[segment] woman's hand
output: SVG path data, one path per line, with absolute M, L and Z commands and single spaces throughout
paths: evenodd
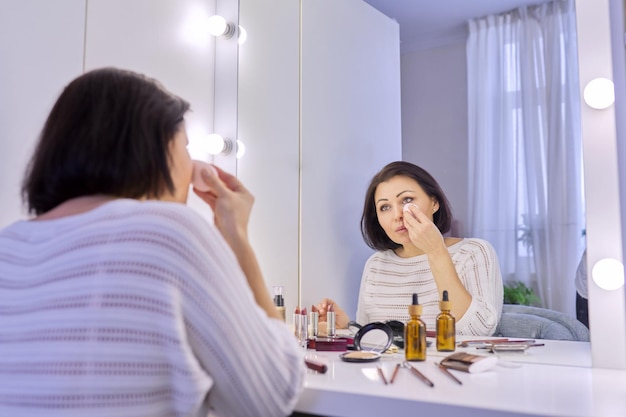
M 194 193 L 209 205 L 214 213 L 214 223 L 231 248 L 236 252 L 239 246 L 248 239 L 247 232 L 248 223 L 254 198 L 238 179 L 213 165 L 214 170 L 204 168 L 201 172 L 202 178 L 209 188 L 209 191 L 200 191 L 194 187 Z
M 404 206 L 404 226 L 408 229 L 410 239 L 413 244 L 427 254 L 434 253 L 443 250 L 447 251 L 444 239 L 438 228 L 424 212 L 415 204 L 409 203 Z
M 328 298 L 324 298 L 321 302 L 316 305 L 319 313 L 319 322 L 327 322 L 327 313 L 330 306 L 332 305 L 335 313 L 335 322 L 337 328 L 347 328 L 350 320 L 348 316 L 343 309 L 342 310 L 334 300 Z
M 448 291 L 451 298 L 455 300 L 453 304 L 453 314 L 459 319 L 464 316 L 473 298 L 461 281 L 456 270 L 444 239 L 438 228 L 430 219 L 417 205 L 410 203 L 404 206 L 404 224 L 408 231 L 412 243 L 427 255 L 430 267 L 439 292 L 440 300 L 444 289 Z
M 247 229 L 251 209 L 254 199 L 252 195 L 241 183 L 237 178 L 212 165 L 211 169 L 202 169 L 201 175 L 207 186 L 208 191 L 200 191 L 194 188 L 194 192 L 213 209 L 215 225 L 233 251 L 253 293 L 257 304 L 264 309 L 268 316 L 279 319 L 281 318 L 271 299 L 265 283 L 255 254 L 248 240 Z

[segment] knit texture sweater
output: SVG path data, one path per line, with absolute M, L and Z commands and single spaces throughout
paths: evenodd
M 419 302 L 423 307 L 422 319 L 425 323 L 427 330 L 435 330 L 435 322 L 439 309 L 439 292 L 425 254 L 409 258 L 401 258 L 391 250 L 375 252 L 365 264 L 361 284 L 357 312 L 357 323 L 364 324 L 377 321 L 397 320 L 405 322 L 409 319 L 407 306 L 411 303 L 412 293 L 417 293 Z M 489 336 L 493 334 L 500 318 L 503 302 L 503 287 L 498 258 L 492 245 L 484 240 L 467 238 L 448 247 L 454 266 L 461 281 L 472 297 L 471 305 L 461 318 L 456 317 L 456 333 L 460 335 L 481 335 Z
M 85 213 L 48 221 L 20 221 L 0 231 L 0 416 L 91 416 L 139 417 L 192 416 L 282 416 L 290 413 L 302 388 L 305 372 L 303 353 L 283 321 L 269 318 L 257 304 L 233 253 L 217 229 L 184 204 L 120 199 Z

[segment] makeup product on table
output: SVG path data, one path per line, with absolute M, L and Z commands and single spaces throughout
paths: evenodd
M 402 365 L 407 368 L 416 376 L 426 384 L 431 387 L 434 387 L 434 383 L 430 380 L 416 368 L 406 361 Z
M 335 320 L 336 320 L 334 308 L 334 307 L 333 303 L 328 306 L 327 315 L 327 331 L 328 337 L 336 337 L 336 324 Z
M 377 368 L 379 376 L 380 376 L 385 385 L 389 384 L 388 383 L 383 370 L 381 366 L 378 366 Z
M 462 385 L 462 381 L 460 380 L 454 375 L 444 366 L 438 363 L 435 363 L 436 366 L 444 373 L 460 385 Z
M 393 338 L 393 331 L 387 324 L 380 322 L 373 322 L 361 327 L 354 337 L 354 351 L 347 352 L 339 356 L 343 361 L 350 362 L 369 362 L 378 360 L 391 346 Z M 334 338 L 330 340 L 338 340 L 338 338 Z
M 399 362 L 395 367 L 390 380 L 390 383 L 393 383 L 397 375 L 399 368 L 400 370 L 401 365 Z
M 442 300 L 440 303 L 440 308 L 441 312 L 437 315 L 436 322 L 436 347 L 437 351 L 454 351 L 456 342 L 455 337 L 455 317 L 450 312 L 451 308 L 451 304 L 448 297 L 448 291 L 444 289 Z
M 310 318 L 309 316 L 311 327 L 311 337 L 317 337 L 318 335 L 318 331 L 319 313 L 318 309 L 313 305 L 312 304 L 311 311 L 309 314 Z
M 408 306 L 408 310 L 410 317 L 409 321 L 406 323 L 404 331 L 405 357 L 406 361 L 424 361 L 426 358 L 426 351 L 427 347 L 426 340 L 426 328 L 425 324 L 420 317 L 422 313 L 422 307 L 418 302 L 418 296 L 415 292 L 412 297 L 412 304 Z
M 307 310 L 304 306 L 301 311 L 300 320 L 300 328 L 301 330 L 299 340 L 301 346 L 305 348 L 307 348 L 308 344 L 308 315 Z
M 305 359 L 305 363 L 307 367 L 308 368 L 313 370 L 319 373 L 325 373 L 327 370 L 327 365 L 309 359 Z
M 308 316 L 306 308 L 296 307 L 294 311 L 293 318 L 293 322 L 294 334 L 300 345 L 304 348 L 308 348 Z
M 472 354 L 464 352 L 457 352 L 446 357 L 441 361 L 440 365 L 447 368 L 458 370 L 470 373 L 477 373 L 489 370 L 496 366 L 498 360 L 497 356 L 485 356 Z
M 301 334 L 301 311 L 298 305 L 296 307 L 293 314 L 293 323 L 294 335 L 296 339 L 300 340 Z
M 348 350 L 348 345 L 349 339 L 345 338 L 341 338 L 337 337 L 333 338 L 317 337 L 309 340 L 309 348 L 314 349 L 317 351 L 337 351 L 344 352 Z
M 286 322 L 286 315 L 284 301 L 284 287 L 282 286 L 274 286 L 273 289 L 274 294 L 273 299 L 274 304 L 279 312 L 284 322 L 285 320 Z

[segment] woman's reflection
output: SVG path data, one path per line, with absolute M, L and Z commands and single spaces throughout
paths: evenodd
M 428 329 L 433 329 L 444 289 L 448 291 L 452 305 L 452 313 L 457 319 L 457 333 L 461 335 L 492 335 L 498 323 L 503 303 L 503 287 L 498 258 L 492 245 L 483 239 L 444 237 L 451 227 L 452 215 L 448 200 L 436 180 L 425 170 L 411 163 L 399 161 L 389 164 L 373 177 L 366 193 L 361 223 L 361 231 L 366 244 L 377 251 L 367 260 L 363 272 L 358 303 L 356 321 L 361 324 L 390 320 L 408 321 L 407 308 L 413 293 L 418 293 L 423 309 L 422 317 Z M 346 327 L 350 318 L 332 299 L 324 299 L 317 305 L 323 322 L 329 305 L 334 305 L 337 326 Z

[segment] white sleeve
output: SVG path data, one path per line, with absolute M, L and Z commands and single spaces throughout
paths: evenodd
M 473 239 L 468 243 L 474 246 L 467 254 L 462 263 L 456 268 L 462 283 L 472 296 L 472 301 L 462 318 L 457 321 L 457 333 L 463 335 L 491 336 L 495 331 L 501 315 L 503 300 L 503 285 L 498 258 L 494 248 L 489 242 L 479 239 Z
M 575 284 L 576 290 L 580 296 L 586 299 L 588 298 L 588 289 L 587 272 L 586 249 L 585 249 L 578 265 L 575 277 Z
M 370 265 L 372 260 L 371 256 L 366 262 L 363 269 L 359 293 L 356 315 L 356 319 L 355 320 L 358 324 L 363 325 L 370 323 L 366 310 L 365 297 L 365 289 L 367 286 L 367 282 L 369 274 L 371 268 Z
M 200 365 L 210 375 L 214 382 L 208 397 L 211 413 L 221 416 L 264 416 L 268 417 L 289 415 L 293 409 L 303 386 L 306 369 L 304 363 L 304 352 L 298 345 L 293 335 L 283 321 L 268 318 L 265 312 L 258 306 L 233 253 L 216 229 L 198 217 L 195 224 L 190 225 L 189 234 L 194 237 L 186 244 L 189 252 L 188 278 L 185 283 L 189 288 L 182 292 L 182 305 L 185 330 L 192 350 Z

